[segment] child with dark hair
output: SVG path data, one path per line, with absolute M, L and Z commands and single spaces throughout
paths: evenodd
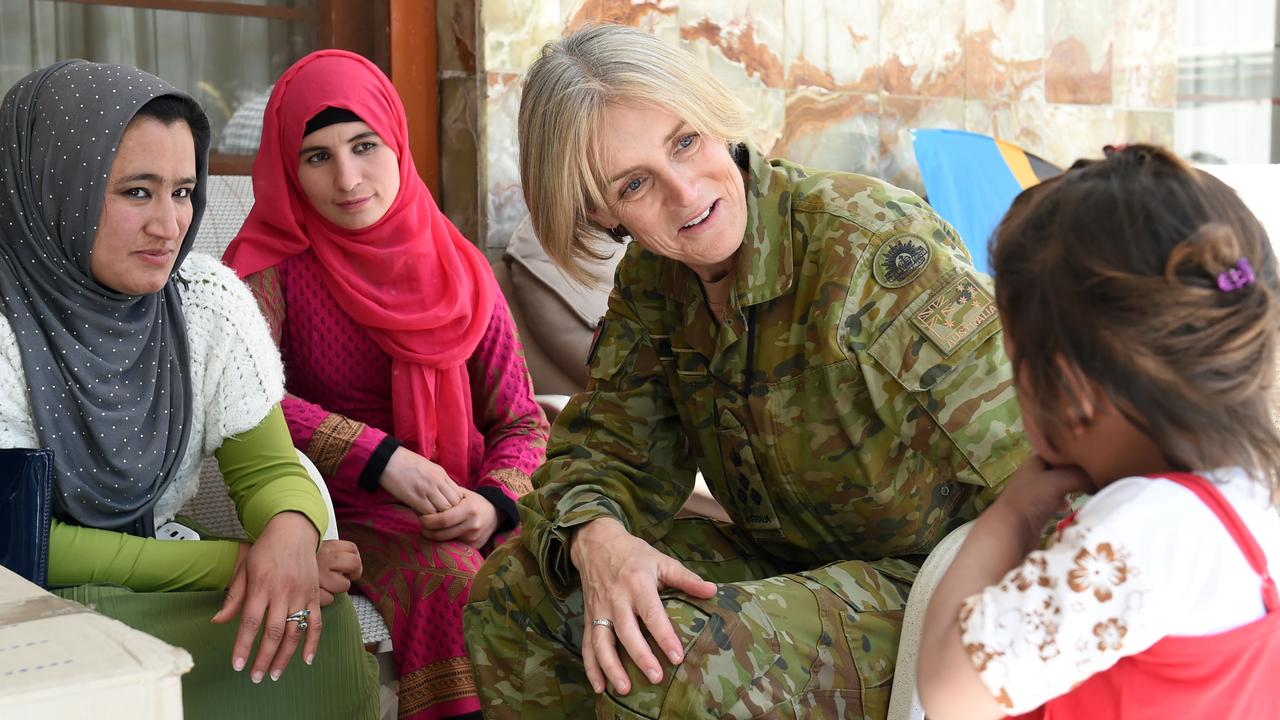
M 1280 718 L 1280 696 L 1271 685 L 1280 672 L 1280 602 L 1270 568 L 1280 569 L 1280 518 L 1273 504 L 1280 474 L 1280 440 L 1269 403 L 1280 322 L 1276 260 L 1263 228 L 1230 188 L 1158 148 L 1142 145 L 1116 149 L 1105 160 L 1084 164 L 1020 195 L 996 232 L 992 250 L 997 302 L 1016 379 L 1025 432 L 1038 453 L 1013 476 L 1000 498 L 977 521 L 930 603 L 920 649 L 919 690 L 930 720 L 1000 717 L 1010 713 L 1046 718 Z M 1042 550 L 1036 550 L 1043 527 L 1072 492 L 1093 493 Z

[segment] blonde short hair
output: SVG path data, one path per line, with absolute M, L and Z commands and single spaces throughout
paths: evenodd
M 626 101 L 660 106 L 689 123 L 701 134 L 739 143 L 746 136 L 746 114 L 736 97 L 689 53 L 644 32 L 622 25 L 589 25 L 558 41 L 546 44 L 526 76 L 518 119 L 522 188 L 536 234 L 550 259 L 574 280 L 589 285 L 590 276 L 580 263 L 609 257 L 596 246 L 612 240 L 586 217 L 589 208 L 606 206 L 599 151 L 592 139 L 608 104 Z

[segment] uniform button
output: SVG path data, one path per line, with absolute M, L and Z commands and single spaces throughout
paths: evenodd
M 948 496 L 951 490 L 949 485 L 945 485 L 940 488 L 940 494 L 943 496 Z

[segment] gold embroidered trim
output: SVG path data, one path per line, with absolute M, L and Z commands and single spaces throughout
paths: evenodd
M 358 437 L 365 430 L 366 425 L 337 414 L 330 414 L 318 425 L 306 449 L 306 455 L 310 458 L 325 477 L 335 476 L 339 465 Z
M 438 703 L 461 699 L 476 695 L 476 688 L 469 660 L 463 657 L 439 661 L 410 674 L 401 677 L 399 691 L 399 705 L 398 716 L 403 717 L 413 714 Z
M 491 476 L 499 481 L 518 497 L 522 496 L 532 491 L 533 487 L 529 476 L 518 470 L 511 468 L 494 471 Z

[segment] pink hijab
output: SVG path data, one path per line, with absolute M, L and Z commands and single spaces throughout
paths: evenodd
M 321 50 L 303 57 L 281 76 L 266 107 L 261 145 L 253 167 L 254 207 L 222 259 L 243 278 L 310 248 L 318 260 L 326 286 L 341 306 L 392 359 L 392 404 L 395 436 L 406 446 L 439 463 L 457 483 L 469 481 L 469 444 L 474 424 L 466 363 L 487 330 L 498 289 L 485 257 L 443 216 L 417 172 L 409 152 L 405 111 L 393 85 L 375 65 L 360 56 L 341 50 Z M 361 118 L 399 157 L 400 191 L 383 218 L 368 227 L 352 231 L 328 222 L 311 206 L 298 181 L 299 153 L 306 123 L 325 107 L 346 108 Z

